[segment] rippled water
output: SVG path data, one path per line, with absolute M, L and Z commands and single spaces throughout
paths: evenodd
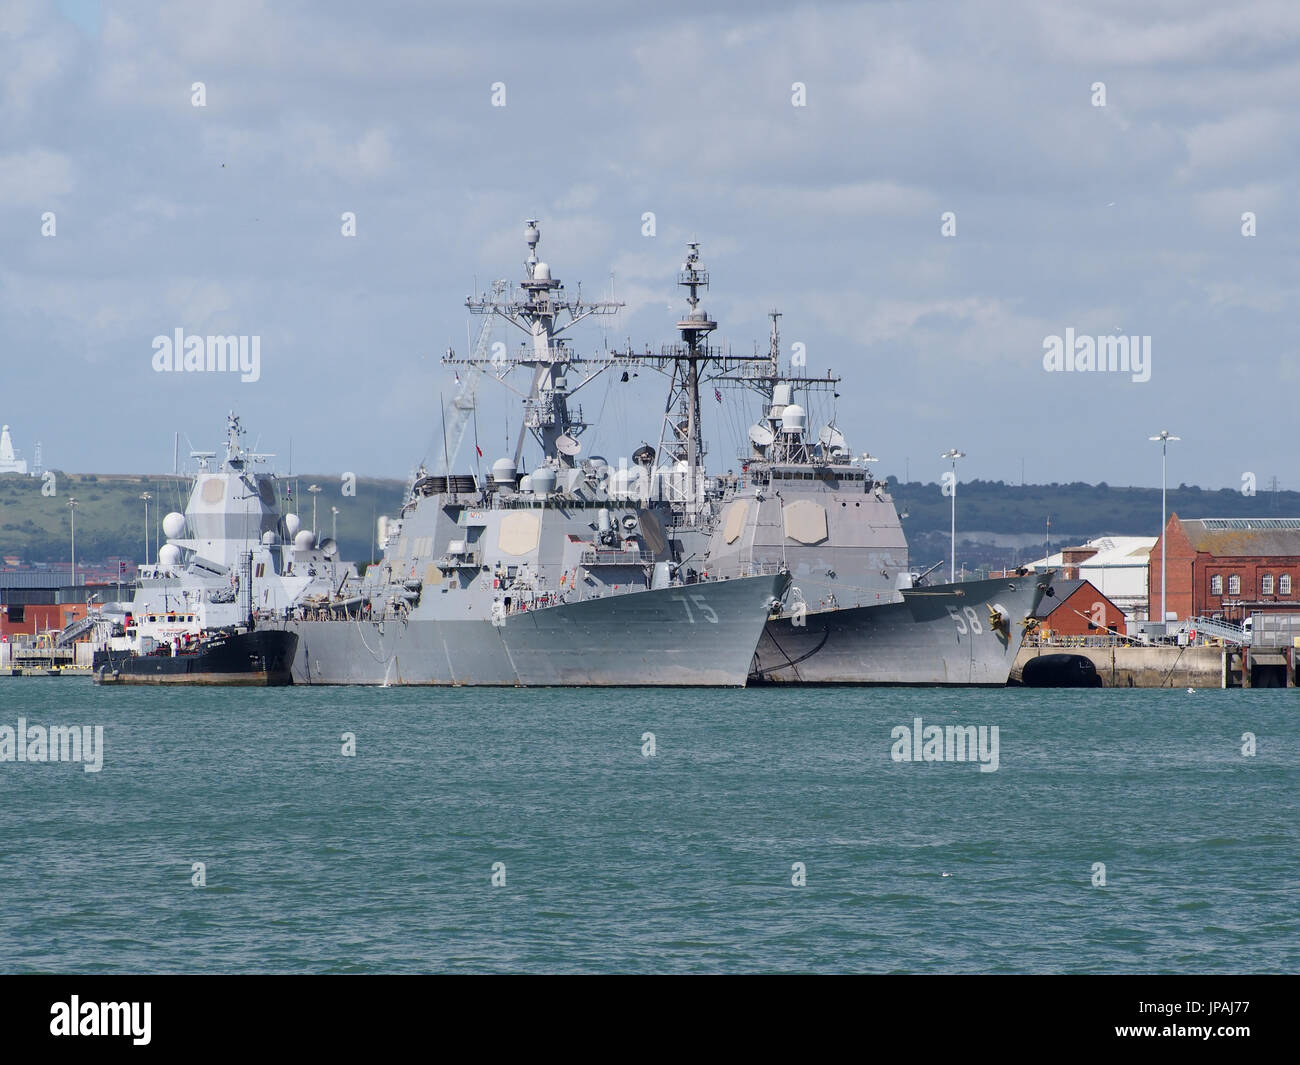
M 99 690 L 83 679 L 0 679 L 0 724 L 103 724 L 106 750 L 102 773 L 67 764 L 0 763 L 0 950 L 5 971 L 912 971 L 1229 972 L 1299 970 L 1300 691 L 775 690 Z M 999 725 L 1000 768 L 893 762 L 891 730 L 920 716 L 926 724 Z M 193 862 L 206 863 L 207 887 L 191 886 Z M 1259 737 L 1256 757 L 1240 753 L 1245 731 Z M 343 732 L 356 733 L 356 757 L 341 755 Z M 805 863 L 807 886 L 792 885 L 792 863 Z M 1106 887 L 1091 884 L 1095 862 L 1106 864 Z M 654 732 L 656 755 L 642 756 L 644 732 Z M 505 863 L 505 886 L 490 883 L 495 862 Z

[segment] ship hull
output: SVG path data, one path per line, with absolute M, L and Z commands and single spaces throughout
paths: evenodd
M 900 603 L 807 612 L 801 625 L 790 615 L 771 620 L 766 626 L 751 671 L 750 683 L 777 683 L 948 686 L 1005 686 L 1024 635 L 1023 619 L 1035 610 L 1049 578 L 1032 576 L 966 582 L 908 590 Z M 990 623 L 990 611 L 997 609 L 1003 618 L 1001 626 Z
M 773 599 L 783 595 L 789 576 L 773 575 L 712 582 L 619 595 L 513 614 L 498 626 L 486 620 L 421 618 L 418 609 L 409 620 L 289 621 L 285 625 L 300 638 L 292 672 L 297 684 L 504 686 L 744 686 Z
M 260 629 L 256 631 L 211 639 L 197 653 L 168 656 L 140 655 L 132 651 L 103 650 L 95 652 L 92 662 L 92 674 L 95 684 L 150 685 L 280 686 L 292 683 L 291 666 L 298 642 L 296 634 L 274 629 Z

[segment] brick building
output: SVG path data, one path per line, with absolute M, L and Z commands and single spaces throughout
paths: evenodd
M 87 615 L 88 605 L 83 603 L 0 603 L 0 640 L 9 641 L 18 636 L 32 636 L 51 630 L 60 630 Z
M 1225 620 L 1240 621 L 1255 611 L 1300 612 L 1300 518 L 1217 518 L 1184 520 L 1172 513 L 1163 535 L 1167 557 L 1166 599 L 1168 612 L 1183 620 L 1198 616 L 1222 616 Z M 1161 541 L 1150 552 L 1148 588 L 1153 617 L 1158 616 L 1161 590 Z
M 1043 597 L 1034 615 L 1039 621 L 1040 633 L 1054 637 L 1067 636 L 1105 635 L 1108 628 L 1124 635 L 1126 631 L 1126 618 L 1124 612 L 1099 591 L 1090 581 L 1056 579 L 1051 586 L 1052 595 Z

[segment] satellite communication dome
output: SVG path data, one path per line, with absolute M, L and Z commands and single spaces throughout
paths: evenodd
M 500 485 L 514 485 L 517 469 L 514 461 L 504 456 L 494 462 L 491 471 L 491 475 L 494 483 Z
M 556 471 L 549 468 L 543 467 L 535 470 L 531 476 L 532 490 L 539 494 L 548 494 L 555 491 L 557 483 Z
M 803 407 L 797 404 L 792 404 L 785 407 L 782 413 L 782 428 L 785 433 L 802 434 L 806 424 L 806 413 Z
M 551 274 L 549 265 L 545 262 L 539 261 L 534 268 L 533 277 L 534 280 L 551 280 Z
M 167 514 L 164 518 L 162 524 L 163 533 L 169 539 L 174 539 L 182 537 L 185 531 L 186 522 L 183 514 L 174 511 Z
M 532 479 L 531 475 L 526 474 L 520 479 L 519 490 L 522 493 L 531 493 L 533 489 Z
M 298 551 L 304 551 L 311 550 L 315 545 L 315 539 L 314 535 L 310 530 L 302 529 L 294 537 L 294 548 Z
M 297 514 L 290 513 L 283 518 L 286 534 L 291 539 L 295 537 L 301 528 L 301 521 Z
M 181 556 L 181 550 L 178 546 L 169 543 L 164 545 L 159 549 L 158 556 L 158 561 L 160 565 L 167 567 L 175 566 L 180 562 Z
M 277 544 L 279 540 L 278 534 L 271 530 L 269 530 L 262 534 L 261 541 L 264 546 L 273 546 Z

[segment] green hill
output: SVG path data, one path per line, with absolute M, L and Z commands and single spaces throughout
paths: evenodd
M 156 542 L 164 513 L 183 510 L 189 494 L 190 480 L 169 475 L 152 476 L 65 474 L 55 471 L 54 495 L 42 494 L 42 479 L 13 476 L 0 477 L 0 555 L 18 555 L 25 563 L 68 561 L 70 553 L 69 499 L 76 498 L 76 541 L 78 562 L 94 563 L 116 555 L 140 561 L 144 559 L 145 504 L 139 497 L 147 490 L 153 497 L 149 504 L 150 545 Z M 372 515 L 394 514 L 404 499 L 405 483 L 397 480 L 357 478 L 355 496 L 343 496 L 338 476 L 304 475 L 278 481 L 282 493 L 290 487 L 299 498 L 296 508 L 292 502 L 282 503 L 282 510 L 297 511 L 307 527 L 311 524 L 312 500 L 306 486 L 316 482 L 327 490 L 320 492 L 317 503 L 318 526 L 322 535 L 331 535 L 332 506 L 340 508 L 337 526 L 342 558 L 353 560 L 370 558 L 375 526 Z

